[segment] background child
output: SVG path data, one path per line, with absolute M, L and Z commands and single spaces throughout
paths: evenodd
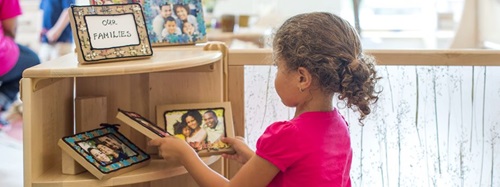
M 73 48 L 72 42 L 73 44 L 72 32 L 69 23 L 69 14 L 68 9 L 71 4 L 75 4 L 75 0 L 42 0 L 39 8 L 43 11 L 43 15 L 41 39 L 42 44 L 40 47 L 39 56 L 42 62 L 45 62 L 66 54 L 71 53 Z
M 222 155 L 225 157 L 235 159 L 244 165 L 230 182 L 208 168 L 196 155 L 185 142 L 177 138 L 169 137 L 151 140 L 149 145 L 158 146 L 162 157 L 167 158 L 171 157 L 181 162 L 200 186 L 236 186 L 240 187 L 251 186 L 351 186 L 351 181 L 349 176 L 352 158 L 352 151 L 347 123 L 339 112 L 332 106 L 334 97 L 346 103 L 347 106 L 359 112 L 361 122 L 370 112 L 370 105 L 378 100 L 378 92 L 373 90 L 378 79 L 376 75 L 374 59 L 363 54 L 360 41 L 356 31 L 346 20 L 329 13 L 306 13 L 289 18 L 278 30 L 273 41 L 273 59 L 278 68 L 275 80 L 275 88 L 283 104 L 296 109 L 292 120 L 275 122 L 268 127 L 258 141 L 254 152 L 248 148 L 241 139 L 224 137 L 223 141 L 232 145 L 237 153 L 233 155 Z
M 22 14 L 19 0 L 0 0 L 0 112 L 3 112 L 0 118 L 0 130 L 6 127 L 9 118 L 21 111 L 17 110 L 14 111 L 11 109 L 22 108 L 18 99 L 19 87 L 19 82 L 22 77 L 22 74 L 25 69 L 40 63 L 38 56 L 32 50 L 25 46 L 17 44 L 15 41 L 17 24 L 17 17 Z M 18 130 L 22 130 L 20 127 Z

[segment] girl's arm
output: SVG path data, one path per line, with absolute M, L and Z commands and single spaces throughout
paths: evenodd
M 279 171 L 278 168 L 266 160 L 254 154 L 248 161 L 230 181 L 225 178 L 211 169 L 199 158 L 194 150 L 186 143 L 178 138 L 170 137 L 165 138 L 150 140 L 150 146 L 158 146 L 160 154 L 163 158 L 167 158 L 172 157 L 180 161 L 182 165 L 184 165 L 186 169 L 200 186 L 205 187 L 230 187 L 232 186 L 243 187 L 267 186 L 271 181 Z

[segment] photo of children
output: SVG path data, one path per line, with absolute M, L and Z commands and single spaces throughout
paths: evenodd
M 201 0 L 153 0 L 149 1 L 144 1 L 143 7 L 149 38 L 153 46 L 164 45 L 174 45 L 193 44 L 206 41 L 206 29 L 204 21 L 202 8 L 201 4 Z
M 223 143 L 220 139 L 226 135 L 224 118 L 225 112 L 224 108 L 211 108 L 207 109 L 199 109 L 179 110 L 165 111 L 164 116 L 167 131 L 175 136 L 184 140 L 194 149 L 198 152 L 205 151 L 209 152 L 212 151 L 217 151 L 230 148 L 228 144 Z

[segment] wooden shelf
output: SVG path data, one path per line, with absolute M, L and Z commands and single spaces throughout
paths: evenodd
M 77 60 L 77 53 L 71 53 L 51 61 L 28 69 L 23 72 L 23 78 L 50 78 L 73 77 L 92 77 L 99 76 L 122 75 L 145 73 L 176 70 L 202 66 L 210 64 L 220 59 L 222 55 L 219 51 L 185 50 L 170 50 L 166 48 L 154 48 L 153 51 L 154 55 L 148 59 L 122 61 L 120 62 L 110 62 L 80 65 Z
M 78 63 L 76 54 L 70 54 L 25 70 L 21 82 L 21 92 L 24 108 L 23 116 L 24 152 L 24 186 L 49 187 L 57 186 L 62 187 L 126 186 L 135 187 L 178 186 L 197 186 L 187 173 L 186 169 L 175 163 L 170 163 L 160 159 L 153 159 L 147 166 L 104 180 L 100 180 L 88 172 L 75 175 L 62 174 L 62 151 L 57 145 L 58 140 L 62 137 L 74 134 L 81 126 L 75 127 L 75 97 L 99 97 L 106 98 L 106 105 L 92 109 L 104 115 L 99 120 L 108 123 L 120 123 L 116 116 L 116 108 L 131 109 L 151 119 L 155 119 L 156 114 L 155 107 L 160 104 L 174 104 L 204 102 L 224 102 L 224 69 L 225 59 L 222 51 L 213 51 L 205 50 L 205 46 L 187 46 L 180 47 L 153 48 L 154 55 L 148 59 L 90 64 L 83 65 Z M 120 132 L 136 145 L 151 154 L 156 151 L 147 145 L 148 139 L 141 133 L 126 126 L 120 126 Z M 224 165 L 220 156 L 202 157 L 204 162 L 217 172 L 222 173 Z M 89 129 L 98 128 L 99 124 L 85 126 Z
M 184 167 L 180 166 L 179 164 L 168 162 L 162 159 L 152 159 L 148 166 L 143 167 L 106 180 L 99 180 L 90 173 L 86 172 L 76 175 L 66 175 L 61 173 L 60 168 L 55 167 L 46 172 L 33 181 L 33 187 L 51 187 L 55 186 L 64 187 L 76 187 L 80 186 L 84 187 L 105 186 L 115 186 L 146 182 L 178 176 L 187 173 Z M 211 156 L 209 157 L 202 157 L 202 160 L 209 166 L 221 158 L 220 156 Z

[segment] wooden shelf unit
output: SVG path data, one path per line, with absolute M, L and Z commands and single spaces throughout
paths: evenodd
M 115 118 L 118 108 L 135 111 L 142 114 L 150 119 L 155 119 L 155 106 L 162 104 L 175 104 L 205 102 L 222 102 L 225 96 L 224 57 L 225 49 L 218 50 L 209 43 L 204 47 L 181 47 L 153 48 L 153 58 L 131 61 L 113 62 L 85 65 L 78 64 L 76 54 L 69 54 L 49 62 L 25 70 L 21 82 L 21 95 L 24 105 L 24 149 L 24 186 L 112 186 L 116 185 L 137 186 L 197 186 L 194 182 L 182 166 L 159 159 L 153 159 L 148 166 L 105 180 L 99 180 L 87 172 L 76 175 L 61 174 L 61 149 L 57 146 L 57 142 L 61 137 L 74 134 L 75 124 L 75 97 L 107 97 L 107 105 L 105 109 L 95 108 L 107 113 L 106 123 L 122 124 L 119 128 L 120 132 L 142 149 L 153 154 L 158 150 L 147 146 L 148 139 L 142 134 L 122 123 Z M 220 156 L 202 158 L 205 163 L 218 172 L 223 173 L 223 163 Z M 100 126 L 96 123 L 95 128 Z
M 152 159 L 148 166 L 140 168 L 106 180 L 97 180 L 91 173 L 87 172 L 75 175 L 62 175 L 60 169 L 61 168 L 52 168 L 41 175 L 39 180 L 35 179 L 33 182 L 33 186 L 53 187 L 56 186 L 84 186 L 88 187 L 99 186 L 114 186 L 138 183 L 146 182 L 178 176 L 188 173 L 182 166 L 167 162 L 161 159 Z M 211 164 L 215 162 L 219 159 L 219 156 L 203 157 L 202 160 L 207 164 Z

